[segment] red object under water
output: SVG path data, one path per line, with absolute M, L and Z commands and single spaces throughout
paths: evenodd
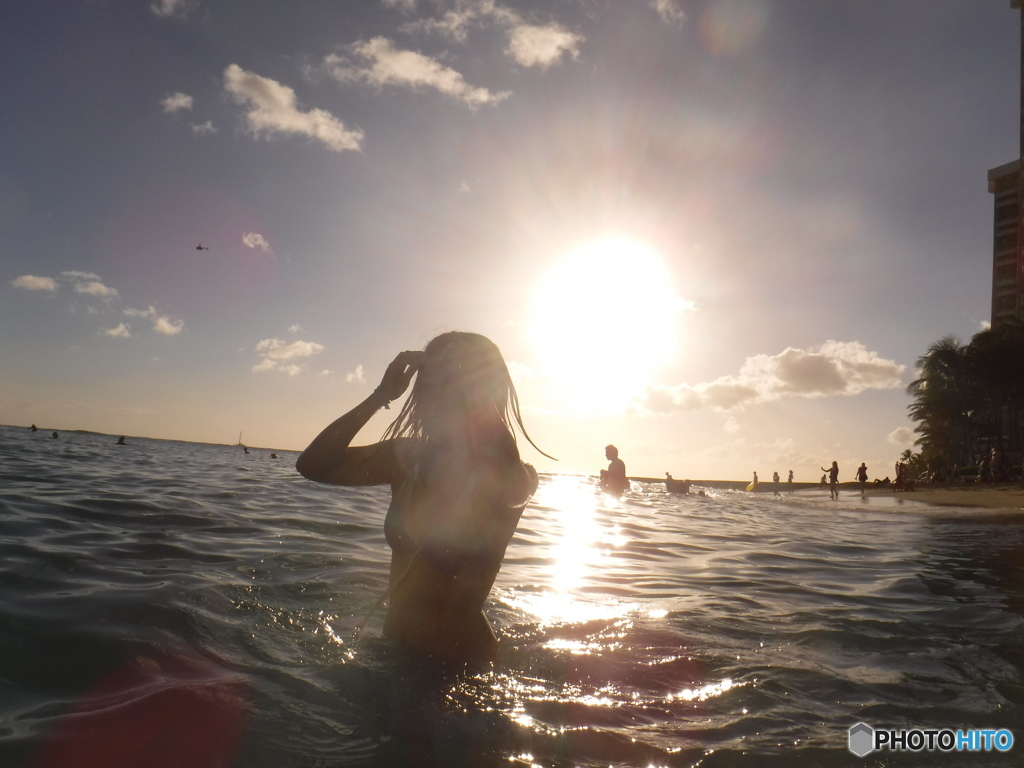
M 139 657 L 103 679 L 62 717 L 34 761 L 31 768 L 228 768 L 235 761 L 247 724 L 243 683 L 213 663 L 190 652 L 186 655 L 166 653 L 152 658 Z

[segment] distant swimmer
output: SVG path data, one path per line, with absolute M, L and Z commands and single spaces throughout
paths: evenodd
M 630 487 L 630 482 L 626 476 L 626 469 L 623 461 L 619 458 L 618 449 L 610 443 L 605 449 L 605 456 L 610 462 L 608 469 L 600 471 L 600 486 L 601 490 L 611 495 L 620 496 Z
M 55 431 L 52 434 L 52 439 L 59 439 L 59 433 Z
M 276 459 L 278 458 L 276 453 L 271 453 L 270 458 L 272 459 Z
M 200 242 L 198 246 L 197 245 L 196 250 L 200 251 L 205 250 L 210 250 L 209 247 L 203 246 L 201 242 Z
M 38 431 L 38 429 L 36 425 L 34 424 L 32 424 L 30 428 L 31 431 L 34 432 Z
M 126 445 L 126 439 L 124 436 L 120 436 L 117 442 L 118 445 Z

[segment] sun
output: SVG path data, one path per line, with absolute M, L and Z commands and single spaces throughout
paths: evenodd
M 643 241 L 618 236 L 606 237 L 577 248 L 555 264 L 537 283 L 530 311 L 529 333 L 540 367 L 540 376 L 553 388 L 553 395 L 577 410 L 611 412 L 623 410 L 630 400 L 640 395 L 661 367 L 678 355 L 680 314 L 686 304 L 675 294 L 672 275 L 659 251 Z

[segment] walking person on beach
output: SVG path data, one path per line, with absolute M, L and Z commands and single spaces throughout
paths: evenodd
M 442 660 L 475 663 L 495 656 L 498 642 L 482 610 L 524 508 L 539 484 L 535 469 L 521 460 L 513 429 L 513 422 L 533 445 L 522 424 L 518 400 L 505 362 L 497 346 L 479 333 L 449 332 L 432 339 L 423 351 L 403 351 L 389 364 L 377 389 L 364 401 L 326 427 L 300 455 L 295 468 L 310 480 L 347 486 L 391 485 L 392 499 L 384 523 L 384 535 L 392 551 L 384 634 L 409 650 Z M 375 413 L 404 394 L 415 376 L 410 395 L 379 443 L 353 447 L 352 440 Z
M 837 499 L 839 494 L 838 489 L 838 482 L 839 470 L 837 461 L 833 461 L 830 469 L 821 468 L 823 472 L 827 473 L 829 481 L 830 498 Z M 823 475 L 822 482 L 824 483 L 825 478 Z
M 866 484 L 868 480 L 868 474 L 866 464 L 863 462 L 857 471 L 856 478 L 860 483 L 860 489 L 863 496 Z

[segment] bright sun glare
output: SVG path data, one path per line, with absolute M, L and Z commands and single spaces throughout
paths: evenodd
M 675 295 L 672 276 L 660 254 L 648 244 L 624 237 L 609 237 L 587 244 L 562 259 L 541 278 L 532 301 L 530 336 L 538 355 L 542 376 L 552 385 L 561 401 L 586 411 L 617 411 L 640 393 L 660 368 L 677 354 L 678 342 L 678 317 L 685 303 Z

